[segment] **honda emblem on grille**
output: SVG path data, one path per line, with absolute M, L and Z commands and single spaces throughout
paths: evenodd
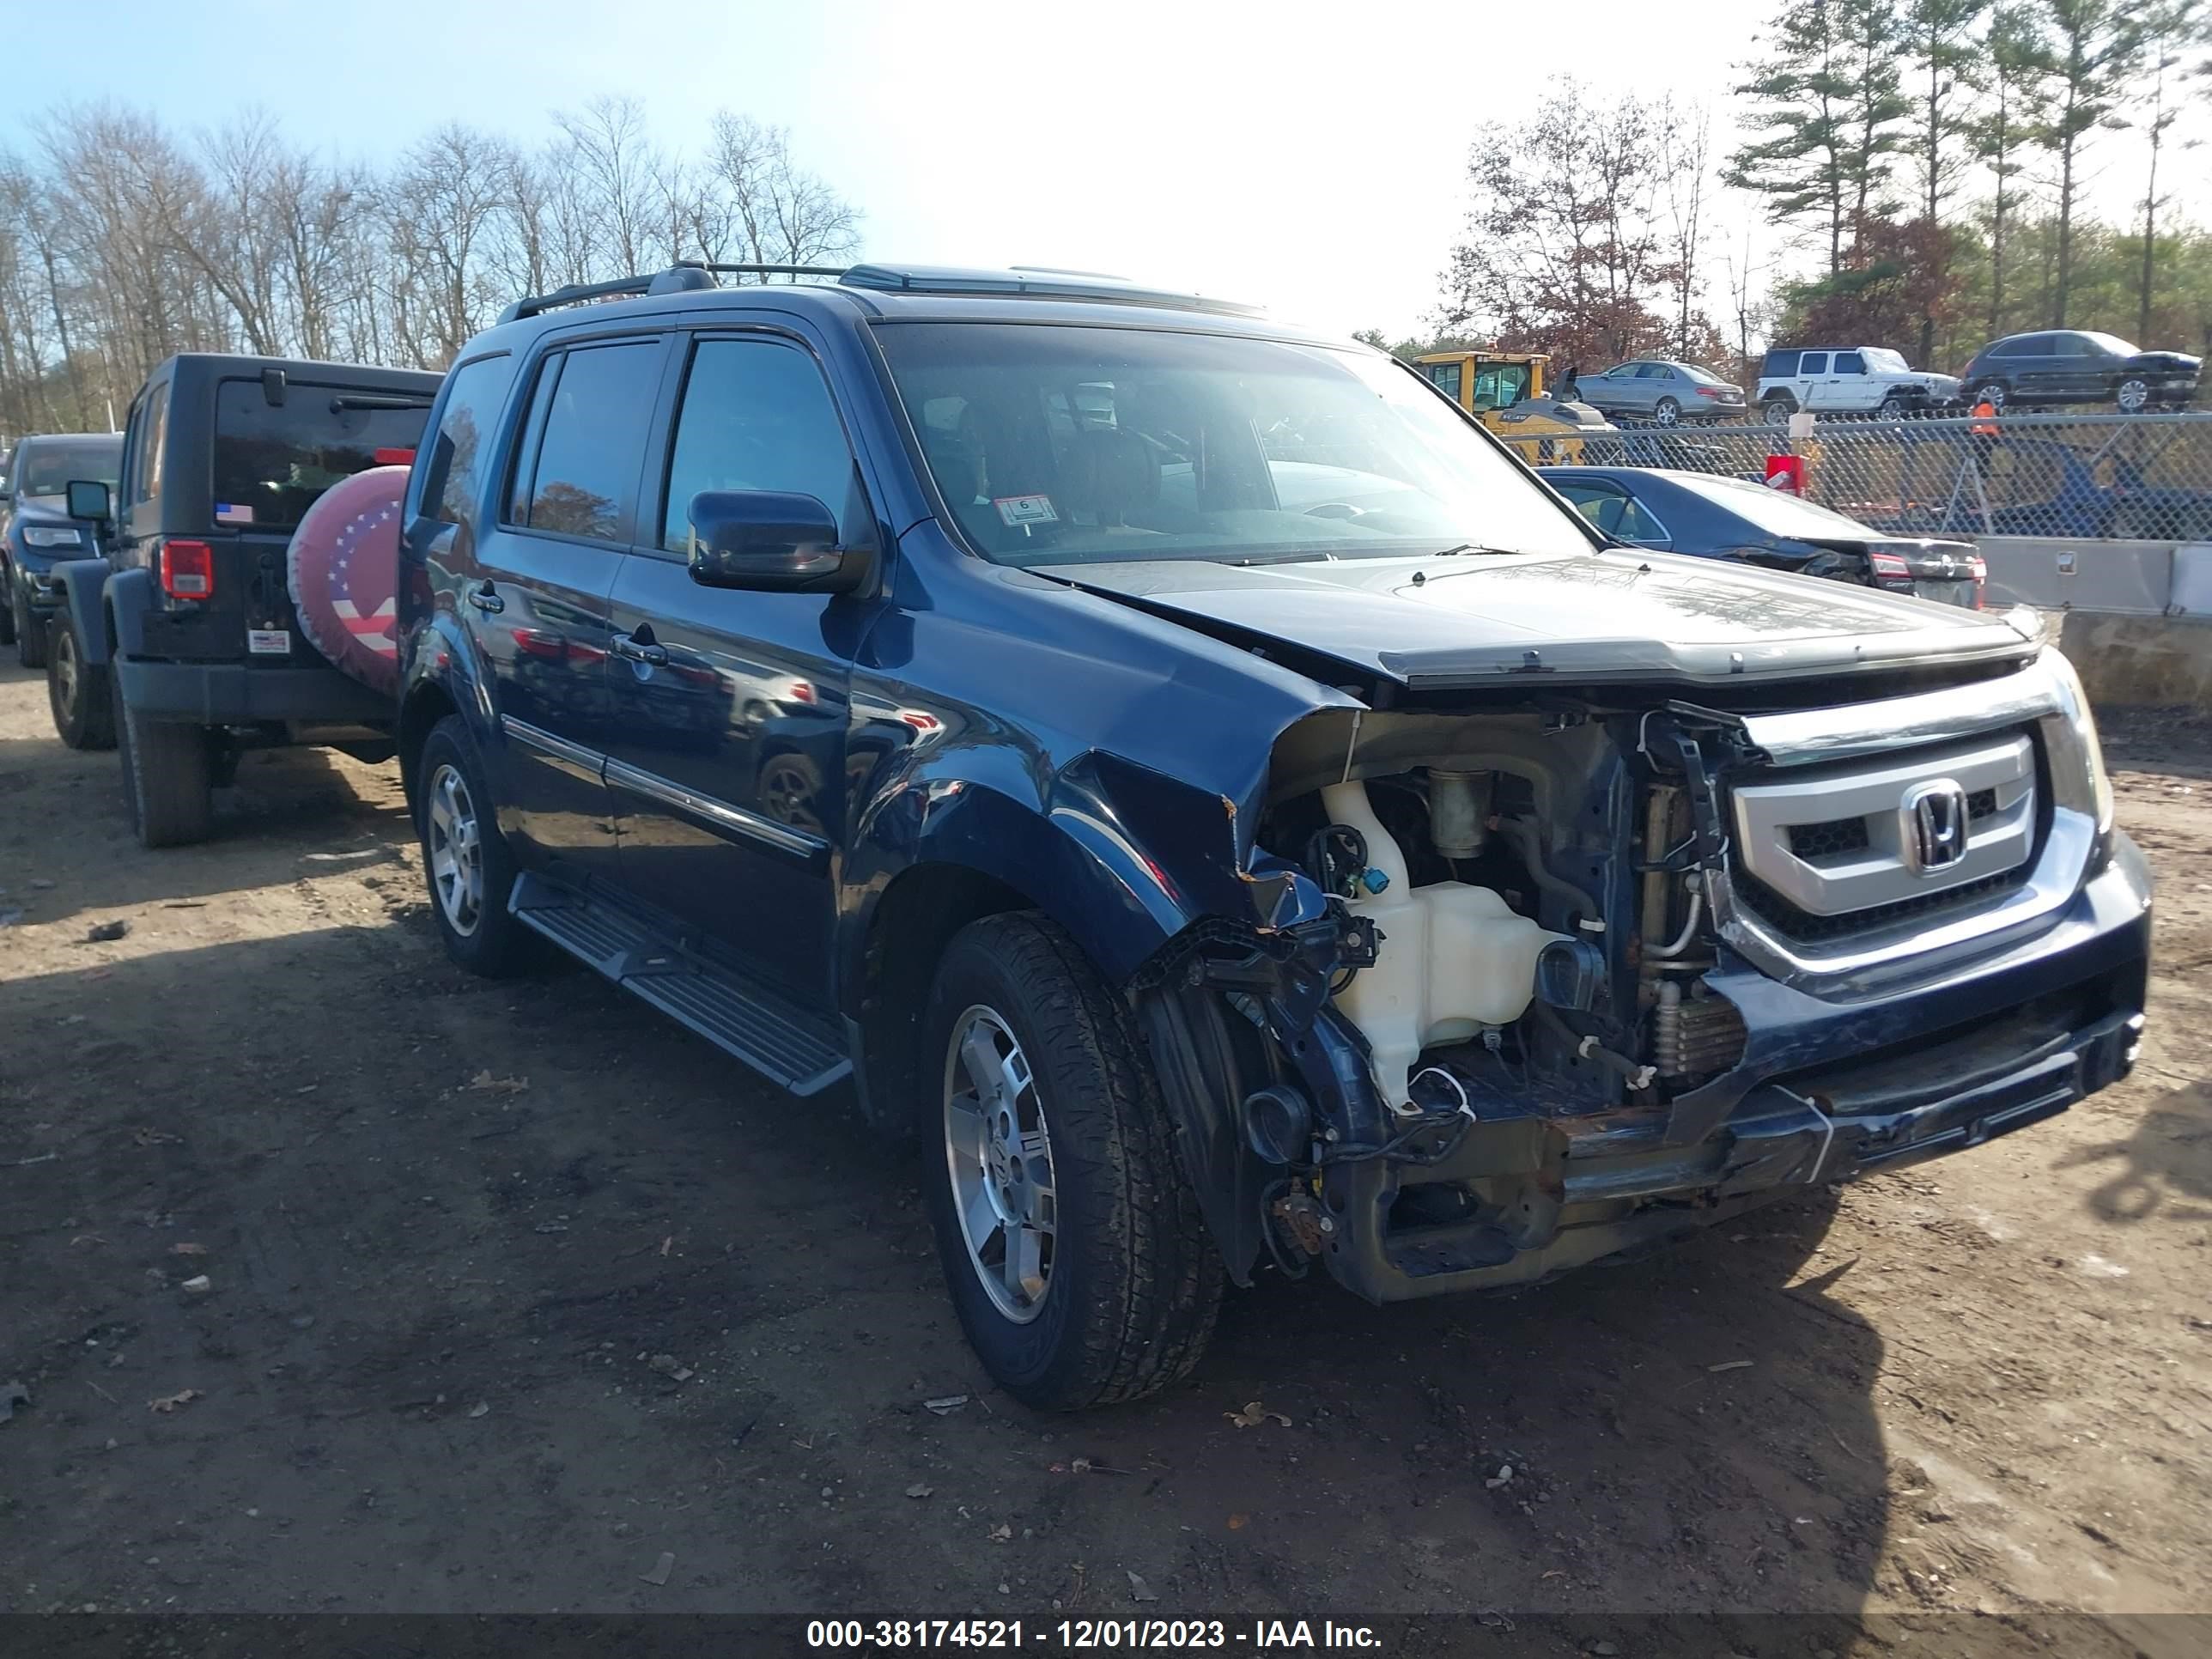
M 1969 813 L 1966 792 L 1959 783 L 1948 778 L 1918 782 L 1905 792 L 1900 808 L 1900 842 L 1905 862 L 1916 874 L 1933 874 L 1948 868 L 1962 860 L 1968 848 Z

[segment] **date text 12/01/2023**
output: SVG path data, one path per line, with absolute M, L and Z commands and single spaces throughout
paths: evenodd
M 953 1648 L 1014 1649 L 1037 1644 L 1080 1650 L 1249 1648 L 1258 1650 L 1380 1649 L 1381 1639 L 1370 1626 L 1324 1621 L 1267 1620 L 1237 1626 L 1221 1620 L 1129 1619 L 1061 1620 L 1045 1625 L 1002 1620 L 809 1620 L 806 1629 L 806 1644 L 817 1649 Z

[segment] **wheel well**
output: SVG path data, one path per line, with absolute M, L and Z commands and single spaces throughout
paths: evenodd
M 964 927 L 986 916 L 1034 908 L 1034 900 L 1011 885 L 973 870 L 954 865 L 927 864 L 913 866 L 895 878 L 875 905 L 866 945 L 860 1009 L 868 1115 L 875 1126 L 902 1139 L 915 1131 L 914 1105 L 921 1097 L 925 1058 L 921 1051 L 921 1025 L 935 979 L 935 967 L 951 940 Z
M 404 792 L 412 809 L 417 763 L 428 735 L 441 719 L 455 712 L 456 706 L 446 690 L 434 682 L 423 682 L 412 690 L 402 708 L 398 737 L 398 750 Z

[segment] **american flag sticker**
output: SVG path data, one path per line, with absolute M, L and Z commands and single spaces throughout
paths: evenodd
M 214 508 L 214 518 L 216 522 L 225 524 L 252 524 L 254 520 L 254 511 L 251 504 L 216 503 Z

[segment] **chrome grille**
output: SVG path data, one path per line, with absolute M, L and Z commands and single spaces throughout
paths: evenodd
M 2034 851 L 2037 818 L 2035 751 L 2027 734 L 2013 733 L 1822 769 L 1774 775 L 1775 781 L 1738 785 L 1730 792 L 1737 862 L 1747 902 L 1796 937 L 1824 939 L 1972 901 L 2025 874 Z M 1964 805 L 1964 845 L 1948 850 L 1948 860 L 1925 868 L 1917 851 L 1911 799 L 1933 784 L 1954 790 Z

